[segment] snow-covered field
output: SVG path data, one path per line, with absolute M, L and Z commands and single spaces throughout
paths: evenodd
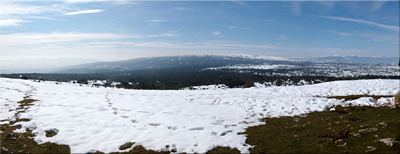
M 349 103 L 342 100 L 330 99 L 314 96 L 353 95 L 357 94 L 394 95 L 399 89 L 399 80 L 378 80 L 337 81 L 313 85 L 280 87 L 256 87 L 245 89 L 238 88 L 232 89 L 186 90 L 130 90 L 99 87 L 100 88 L 80 86 L 66 83 L 56 84 L 52 82 L 36 82 L 25 80 L 0 78 L 0 120 L 12 120 L 18 103 L 25 95 L 38 100 L 26 112 L 21 114 L 21 118 L 30 118 L 30 122 L 21 122 L 22 128 L 17 132 L 23 132 L 27 128 L 32 129 L 39 134 L 34 138 L 38 143 L 51 142 L 69 145 L 72 153 L 83 153 L 91 151 L 113 152 L 118 150 L 121 145 L 127 142 L 134 142 L 138 145 L 143 145 L 146 149 L 163 150 L 167 146 L 176 147 L 177 152 L 200 153 L 206 152 L 216 146 L 224 146 L 235 147 L 244 152 L 248 152 L 250 145 L 245 144 L 246 136 L 237 134 L 245 131 L 246 127 L 263 124 L 258 119 L 263 117 L 290 116 L 317 111 L 325 110 L 329 106 Z M 375 101 L 371 98 L 364 98 L 350 102 L 354 104 L 375 105 Z M 58 130 L 58 135 L 49 138 L 45 137 L 45 130 L 54 129 Z

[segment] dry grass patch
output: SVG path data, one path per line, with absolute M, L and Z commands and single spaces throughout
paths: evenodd
M 389 146 L 378 140 L 386 138 L 392 138 L 398 141 L 400 140 L 400 109 L 379 108 L 364 106 L 352 106 L 348 107 L 336 106 L 334 111 L 329 111 L 319 112 L 315 112 L 300 116 L 291 117 L 269 118 L 261 119 L 267 124 L 263 125 L 250 127 L 243 133 L 247 135 L 246 143 L 256 146 L 250 149 L 251 153 L 339 153 L 343 152 L 356 153 L 364 153 L 369 150 L 375 153 L 400 153 L 400 148 L 399 144 L 393 146 Z
M 60 145 L 53 143 L 48 142 L 43 144 L 39 144 L 33 140 L 34 135 L 30 129 L 25 133 L 14 133 L 13 131 L 21 128 L 21 126 L 13 124 L 20 122 L 25 122 L 30 120 L 28 119 L 23 119 L 17 118 L 13 121 L 10 121 L 10 123 L 1 125 L 1 131 L 3 132 L 1 135 L 1 153 L 70 153 L 70 148 L 66 145 Z M 28 97 L 24 97 L 24 100 L 20 101 L 17 109 L 24 109 L 17 112 L 15 116 L 16 117 L 21 113 L 26 111 L 29 106 L 33 105 L 33 102 L 38 100 L 31 99 Z

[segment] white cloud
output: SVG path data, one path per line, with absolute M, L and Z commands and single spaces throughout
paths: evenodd
M 91 46 L 95 45 L 96 46 L 110 46 L 127 45 L 135 47 L 143 47 L 162 48 L 166 48 L 185 49 L 189 48 L 196 49 L 229 49 L 246 48 L 271 49 L 285 49 L 277 46 L 267 45 L 247 44 L 241 44 L 221 43 L 214 43 L 210 42 L 206 43 L 175 43 L 163 42 L 153 41 L 151 42 L 143 42 L 139 43 L 131 42 L 90 42 L 89 45 Z
M 167 22 L 167 20 L 145 20 L 148 22 Z
M 0 40 L 2 40 L 2 46 L 7 46 L 28 45 L 37 44 L 54 43 L 58 43 L 73 42 L 85 40 L 97 40 L 99 39 L 104 40 L 117 39 L 136 38 L 140 38 L 139 36 L 133 35 L 122 35 L 118 34 L 102 33 L 74 33 L 72 32 L 68 33 L 64 33 L 54 32 L 49 34 L 43 33 L 17 33 L 5 35 L 0 35 Z
M 72 12 L 66 13 L 63 15 L 75 15 L 80 14 L 95 13 L 101 12 L 104 10 L 96 9 L 94 10 L 87 10 Z
M 180 26 L 188 32 L 195 36 L 196 37 L 204 42 L 206 42 L 204 40 L 194 33 L 189 30 L 185 27 L 181 25 Z
M 358 32 L 357 35 L 358 35 L 365 38 L 369 39 L 376 42 L 387 42 L 391 44 L 395 44 L 398 45 L 399 43 L 399 33 L 383 34 L 378 34 L 374 32 L 362 33 Z
M 49 20 L 58 21 L 63 21 L 65 20 L 61 20 L 53 18 L 41 16 L 28 16 L 25 18 L 39 19 Z
M 221 32 L 222 31 L 215 31 L 211 32 L 212 34 L 213 35 L 218 37 L 222 37 Z
M 338 35 L 347 36 L 352 36 L 352 34 L 348 33 L 340 32 L 329 30 L 324 31 L 327 32 L 333 33 Z
M 205 53 L 203 52 L 211 50 L 216 51 L 213 53 L 222 53 L 225 49 L 231 52 L 243 51 L 244 48 L 247 53 L 249 49 L 263 51 L 267 50 L 271 53 L 279 53 L 281 55 L 290 54 L 287 56 L 304 56 L 304 54 L 309 55 L 319 56 L 336 54 L 349 55 L 353 54 L 353 55 L 370 52 L 371 51 L 356 49 L 350 49 L 328 48 L 296 48 L 284 47 L 264 44 L 244 44 L 216 42 L 210 42 L 210 41 L 202 43 L 189 43 L 191 42 L 184 43 L 180 43 L 160 42 L 155 41 L 151 42 L 143 42 L 139 43 L 133 42 L 91 42 L 90 45 L 96 47 L 96 46 L 100 47 L 107 46 L 128 46 L 130 50 L 138 48 L 134 47 L 144 47 L 147 49 L 151 48 L 166 49 L 173 49 L 170 51 L 174 51 L 178 49 L 192 49 L 200 52 L 196 54 Z M 281 51 L 288 51 L 286 52 L 279 52 Z
M 386 25 L 373 22 L 369 21 L 362 20 L 358 19 L 354 19 L 341 17 L 326 16 L 323 18 L 325 18 L 333 20 L 349 21 L 351 22 L 362 23 L 375 26 L 379 27 L 384 29 L 391 30 L 399 32 L 399 28 L 398 26 Z
M 248 7 L 252 7 L 251 6 L 247 4 L 242 1 L 236 0 L 232 0 L 232 2 L 233 2 L 240 5 Z
M 334 8 L 335 4 L 334 5 L 334 1 L 318 1 L 319 4 L 322 4 L 323 8 L 326 8 L 324 9 L 323 9 L 323 13 L 321 14 L 325 14 Z
M 47 19 L 53 19 L 41 16 L 31 16 L 33 15 L 51 13 L 61 13 L 65 10 L 69 10 L 66 6 L 62 5 L 47 5 L 49 6 L 43 5 L 30 5 L 18 3 L 14 3 L 5 1 L 4 3 L 3 0 L 0 4 L 0 27 L 11 26 L 18 26 L 21 24 L 19 23 L 29 22 L 22 19 L 26 18 Z
M 26 21 L 18 19 L 7 19 L 3 20 L 0 20 L 0 27 L 15 26 L 19 26 L 19 23 L 27 22 L 29 21 Z
M 374 11 L 378 10 L 384 5 L 386 1 L 375 1 L 373 4 L 373 5 L 370 11 Z
M 82 3 L 97 2 L 121 2 L 128 1 L 126 0 L 54 0 L 52 1 L 59 2 L 74 3 Z M 6 2 L 8 1 L 15 2 L 26 2 L 39 1 L 43 1 L 41 0 L 2 0 Z M 134 1 L 136 0 L 127 0 L 129 1 Z
M 229 30 L 237 28 L 240 29 L 246 30 L 250 30 L 250 28 L 246 27 L 230 26 L 228 26 Z
M 289 39 L 289 37 L 287 35 L 283 34 L 281 34 L 280 37 L 280 39 L 285 40 Z
M 269 49 L 282 49 L 281 47 L 269 45 L 265 45 L 249 44 L 214 44 L 211 46 L 220 47 L 228 47 L 243 48 L 254 48 Z
M 43 6 L 35 6 L 22 4 L 6 3 L 8 2 L 2 3 L 4 2 L 0 3 L 0 15 L 1 17 L 13 15 L 20 15 L 37 14 L 41 14 L 47 12 L 61 12 L 63 8 L 64 7 L 59 5 Z
M 301 13 L 301 7 L 300 6 L 302 2 L 300 1 L 294 1 L 296 2 L 292 2 L 292 4 L 291 8 L 294 12 L 296 16 L 299 16 Z
M 195 11 L 193 9 L 186 7 L 174 7 L 171 9 L 175 10 L 180 11 Z
M 176 37 L 180 35 L 182 33 L 176 33 L 173 31 L 171 31 L 169 32 L 156 35 L 149 35 L 149 37 Z

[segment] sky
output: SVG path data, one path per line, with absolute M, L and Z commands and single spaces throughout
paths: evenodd
M 395 57 L 399 57 L 399 1 L 355 1 L 351 2 L 337 1 L 208 1 L 138 1 L 70 0 L 45 1 L 2 0 L 0 4 L 0 39 L 1 61 L 25 59 L 50 59 L 67 58 L 94 59 L 104 61 L 124 60 L 134 58 L 179 55 L 218 54 L 240 54 L 263 55 L 286 57 L 309 57 L 333 55 L 346 56 L 350 55 Z

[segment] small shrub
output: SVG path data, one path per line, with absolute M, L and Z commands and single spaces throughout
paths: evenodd
M 85 78 L 78 80 L 77 83 L 84 84 L 88 84 L 88 80 Z
M 340 114 L 348 114 L 350 112 L 344 111 L 346 110 L 337 109 L 334 111 Z
M 355 117 L 351 117 L 346 120 L 348 121 L 358 121 L 356 122 L 361 121 L 363 120 L 361 119 L 359 119 Z
M 252 80 L 246 80 L 245 85 L 244 83 L 244 88 L 249 88 L 254 86 L 254 81 Z

